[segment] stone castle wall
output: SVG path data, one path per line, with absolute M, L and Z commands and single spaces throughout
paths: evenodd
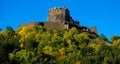
M 48 17 L 48 21 L 51 22 L 61 22 L 70 21 L 70 18 L 69 20 L 70 16 L 69 11 L 68 9 L 64 7 L 61 8 L 57 7 L 59 8 L 54 7 L 54 8 L 49 9 Z
M 97 32 L 97 28 L 95 27 L 92 27 L 88 28 L 91 33 L 99 34 Z

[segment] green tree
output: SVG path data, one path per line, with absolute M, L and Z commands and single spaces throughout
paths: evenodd
M 111 39 L 113 42 L 117 40 L 118 39 L 120 38 L 116 35 L 112 35 L 114 36 L 111 36 Z
M 1 32 L 3 30 L 1 29 L 0 29 Z
M 101 34 L 100 34 L 98 38 L 101 40 L 107 41 L 107 39 L 105 35 Z
M 18 41 L 19 43 L 19 38 L 15 33 L 15 31 L 10 27 L 6 27 L 8 28 L 4 31 L 1 31 L 0 34 L 1 35 L 0 38 L 0 43 L 1 41 L 0 46 L 0 55 L 1 53 L 0 57 L 0 61 L 1 63 L 8 62 L 9 62 L 9 53 L 11 53 L 14 49 L 18 49 L 19 47 L 19 45 Z
M 85 33 L 82 33 L 74 35 L 75 42 L 78 44 L 85 43 L 87 44 L 89 41 L 89 39 L 88 34 Z

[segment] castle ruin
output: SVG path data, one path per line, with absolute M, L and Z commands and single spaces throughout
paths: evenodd
M 68 9 L 69 8 L 63 7 L 56 7 L 49 9 L 49 10 L 47 22 L 46 21 L 44 25 L 48 28 L 53 29 L 69 29 L 73 27 L 75 27 L 81 31 L 86 31 L 97 34 L 97 30 L 96 27 L 89 27 L 81 26 L 79 25 L 79 21 L 74 21 L 70 15 L 70 13 Z
M 35 25 L 39 25 L 44 26 L 49 29 L 72 29 L 70 28 L 75 27 L 80 31 L 84 32 L 88 32 L 92 33 L 97 34 L 97 30 L 96 27 L 91 27 L 81 26 L 79 25 L 79 21 L 74 21 L 70 15 L 70 10 L 69 12 L 68 8 L 64 7 L 56 7 L 49 9 L 48 14 L 48 18 L 46 22 L 42 23 L 43 22 L 39 22 L 36 24 L 35 22 Z M 28 23 L 27 25 L 31 24 L 32 23 Z M 33 22 L 32 24 L 34 24 Z

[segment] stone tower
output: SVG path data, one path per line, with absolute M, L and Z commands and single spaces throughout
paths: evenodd
M 67 8 L 63 7 L 56 7 L 49 9 L 48 18 L 48 22 L 57 22 L 61 23 L 68 22 L 70 21 L 70 17 L 69 10 Z
M 44 25 L 46 25 L 44 26 L 50 29 L 69 29 L 72 25 L 73 27 L 74 20 L 73 22 L 72 16 L 71 18 L 69 12 L 68 8 L 62 7 L 56 7 L 49 9 L 47 23 L 46 21 Z

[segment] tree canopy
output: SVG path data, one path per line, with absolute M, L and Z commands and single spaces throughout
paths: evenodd
M 29 25 L 31 26 L 22 26 L 15 30 L 11 29 L 13 28 L 8 26 L 6 30 L 0 30 L 0 64 L 120 64 L 120 37 L 116 35 L 114 35 L 111 37 L 112 43 L 102 34 L 95 38 L 91 38 L 92 35 L 94 35 L 94 34 L 90 35 L 90 33 L 86 32 L 81 32 L 74 27 L 68 30 L 62 30 L 46 29 L 45 27 L 37 26 Z

